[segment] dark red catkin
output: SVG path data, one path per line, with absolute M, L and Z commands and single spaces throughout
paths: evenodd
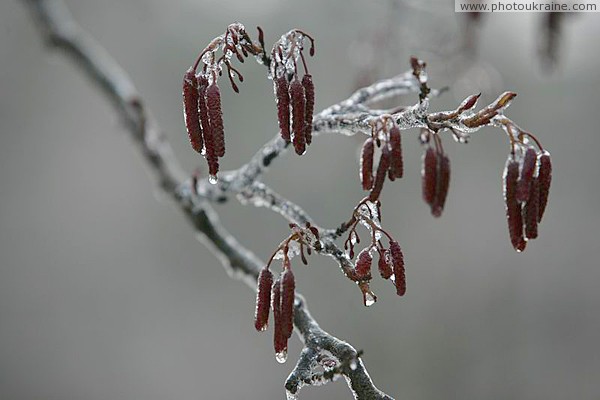
M 450 161 L 446 154 L 439 153 L 437 154 L 438 162 L 438 166 L 436 188 L 435 198 L 431 208 L 432 214 L 436 217 L 440 217 L 442 213 L 445 203 L 449 187 L 450 177 Z
M 422 193 L 424 201 L 431 206 L 435 199 L 437 180 L 437 156 L 435 151 L 432 147 L 428 147 L 423 157 L 422 178 Z
M 505 206 L 511 243 L 517 252 L 522 252 L 526 246 L 526 242 L 524 238 L 523 231 L 522 208 L 516 197 L 517 193 L 517 188 L 519 176 L 519 163 L 511 157 L 508 158 L 504 173 L 504 194 Z
M 520 176 L 518 182 L 516 198 L 518 202 L 524 202 L 528 200 L 532 180 L 535 172 L 537 160 L 536 152 L 534 148 L 529 147 L 526 151 L 523 159 Z
M 385 178 L 389 168 L 390 160 L 390 154 L 387 146 L 383 146 L 375 179 L 372 189 L 369 195 L 369 200 L 373 202 L 377 200 L 379 197 L 384 184 Z
M 379 254 L 378 267 L 380 274 L 383 279 L 389 279 L 393 274 L 392 266 L 390 264 L 390 255 L 388 251 L 382 249 L 378 249 Z
M 222 157 L 225 153 L 224 131 L 221 104 L 220 88 L 214 83 L 207 88 L 206 95 L 209 118 L 214 140 L 215 153 L 218 157 Z
M 283 271 L 281 278 L 281 310 L 282 328 L 286 341 L 291 337 L 293 330 L 294 303 L 295 297 L 295 279 L 291 269 L 288 268 Z
M 403 162 L 401 142 L 401 133 L 398 127 L 395 124 L 390 130 L 389 136 L 390 136 L 391 159 L 390 162 L 390 177 L 392 176 L 395 178 L 402 178 L 403 174 Z
M 305 106 L 304 133 L 306 145 L 310 145 L 312 141 L 312 124 L 314 107 L 315 97 L 314 85 L 310 74 L 304 74 L 302 81 L 302 85 L 304 89 L 304 93 L 306 101 Z
M 371 270 L 372 258 L 367 247 L 360 252 L 355 266 L 356 276 L 359 281 L 366 281 L 371 280 Z
M 290 130 L 290 110 L 289 89 L 289 85 L 284 75 L 275 80 L 277 108 L 279 128 L 281 137 L 288 143 L 291 141 Z
M 290 83 L 290 95 L 292 107 L 292 131 L 293 135 L 292 140 L 295 150 L 298 155 L 305 154 L 306 146 L 304 130 L 305 118 L 305 104 L 304 89 L 300 81 L 296 78 Z
M 279 278 L 273 283 L 272 290 L 272 295 L 271 295 L 274 320 L 274 348 L 278 362 L 284 362 L 287 355 L 287 339 L 283 327 L 283 321 L 281 313 L 281 279 Z
M 258 279 L 258 285 L 256 301 L 255 316 L 255 329 L 258 331 L 263 331 L 267 329 L 271 298 L 271 292 L 273 281 L 273 276 L 270 270 L 266 267 L 261 270 Z
M 545 151 L 538 156 L 539 167 L 538 173 L 539 191 L 538 221 L 541 222 L 543 215 L 545 211 L 548 199 L 548 196 L 552 178 L 552 167 L 550 154 Z
M 406 292 L 406 280 L 404 264 L 404 259 L 402 251 L 397 241 L 391 241 L 389 249 L 392 263 L 396 289 L 399 296 L 403 296 Z
M 216 177 L 219 168 L 218 157 L 216 154 L 213 130 L 210 122 L 206 96 L 208 81 L 205 77 L 200 77 L 199 96 L 199 108 L 200 120 L 202 124 L 205 150 L 205 157 L 207 161 L 209 169 L 209 179 L 212 183 L 216 182 Z
M 198 89 L 198 81 L 195 75 L 195 71 L 191 68 L 185 72 L 183 83 L 183 103 L 184 119 L 190 142 L 191 145 L 194 150 L 200 153 L 203 147 L 202 129 L 200 123 L 198 105 L 199 96 Z
M 363 190 L 370 190 L 373 186 L 373 169 L 374 147 L 374 142 L 372 138 L 368 138 L 363 144 L 361 152 L 360 167 L 360 176 Z
M 525 237 L 528 239 L 534 239 L 538 237 L 538 226 L 539 204 L 539 182 L 537 177 L 534 177 L 531 183 L 530 192 L 529 198 L 523 207 L 523 214 L 525 226 Z

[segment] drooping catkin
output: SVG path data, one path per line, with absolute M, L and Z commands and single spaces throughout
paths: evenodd
M 373 170 L 374 148 L 374 142 L 372 138 L 368 138 L 363 144 L 361 152 L 360 165 L 360 176 L 363 190 L 370 190 L 373 186 Z
M 273 284 L 271 297 L 274 320 L 274 348 L 278 361 L 282 362 L 286 360 L 287 344 L 287 338 L 285 334 L 282 316 L 281 299 L 281 279 L 277 278 Z
M 281 314 L 283 330 L 286 340 L 291 337 L 293 330 L 294 304 L 295 296 L 295 280 L 294 275 L 291 269 L 289 267 L 283 271 L 281 278 Z
M 199 96 L 198 89 L 198 82 L 194 70 L 190 68 L 185 73 L 183 81 L 183 103 L 184 119 L 190 142 L 191 145 L 194 150 L 200 153 L 203 147 L 202 129 L 200 123 L 198 105 Z
M 271 298 L 271 292 L 273 281 L 273 276 L 270 270 L 266 267 L 261 270 L 258 279 L 258 287 L 256 300 L 255 317 L 255 329 L 258 331 L 263 331 L 267 329 Z
M 530 192 L 529 198 L 523 207 L 523 214 L 525 226 L 525 237 L 528 239 L 533 239 L 537 238 L 538 234 L 538 226 L 539 204 L 539 182 L 537 177 L 534 177 L 531 183 Z
M 207 88 L 206 97 L 209 118 L 214 140 L 215 153 L 217 157 L 222 157 L 225 153 L 224 128 L 222 115 L 220 89 L 214 82 Z
M 292 140 L 295 150 L 298 155 L 304 154 L 306 147 L 304 128 L 305 123 L 305 104 L 304 89 L 301 83 L 298 79 L 294 79 L 290 85 L 290 95 L 292 107 L 292 131 L 293 135 Z
M 275 82 L 278 122 L 281 136 L 288 144 L 291 140 L 290 129 L 290 108 L 289 89 L 289 85 L 284 75 L 274 80 Z
M 510 238 L 514 249 L 518 252 L 522 252 L 526 246 L 526 242 L 524 238 L 523 231 L 522 209 L 521 205 L 517 200 L 517 188 L 519 176 L 519 163 L 511 157 L 508 158 L 504 173 L 504 198 Z
M 378 267 L 380 275 L 384 279 L 389 279 L 393 274 L 391 263 L 391 256 L 388 250 L 378 249 L 379 254 Z
M 450 177 L 450 161 L 446 154 L 442 153 L 437 153 L 437 161 L 438 167 L 437 174 L 436 191 L 434 201 L 431 207 L 432 213 L 435 217 L 440 217 L 442 213 L 445 203 L 449 187 Z
M 402 251 L 397 241 L 391 241 L 389 249 L 392 263 L 396 289 L 399 296 L 403 296 L 406 292 L 406 280 L 404 264 L 404 259 Z
M 207 97 L 206 93 L 208 88 L 208 80 L 204 77 L 200 77 L 199 96 L 199 108 L 200 120 L 202 124 L 205 152 L 205 157 L 207 161 L 209 169 L 209 180 L 214 183 L 216 182 L 216 178 L 219 168 L 218 158 L 215 147 L 214 131 L 209 116 L 209 109 L 207 103 Z
M 437 156 L 435 151 L 432 147 L 428 147 L 423 157 L 422 176 L 422 193 L 424 201 L 431 206 L 434 202 L 436 193 L 437 179 Z
M 529 193 L 536 167 L 537 158 L 535 149 L 529 147 L 526 151 L 522 163 L 521 171 L 518 182 L 516 198 L 518 202 L 523 202 L 527 201 L 529 197 Z
M 395 124 L 390 130 L 389 136 L 390 136 L 391 159 L 390 162 L 390 174 L 395 178 L 402 178 L 403 174 L 403 162 L 401 142 L 401 133 L 399 128 Z
M 369 200 L 373 202 L 377 200 L 380 196 L 389 167 L 390 161 L 390 153 L 386 146 L 383 146 L 381 155 L 379 161 L 379 163 L 374 182 L 373 186 L 369 195 Z
M 359 254 L 356 264 L 355 268 L 356 274 L 357 279 L 361 281 L 370 280 L 371 278 L 371 270 L 372 258 L 367 248 L 364 248 Z
M 548 196 L 552 178 L 552 166 L 550 154 L 546 151 L 545 151 L 540 154 L 538 158 L 539 168 L 538 172 L 539 190 L 538 222 L 541 222 L 543 216 L 547 205 L 548 200 Z
M 306 145 L 310 145 L 312 142 L 312 124 L 314 108 L 315 100 L 315 95 L 314 86 L 311 74 L 304 74 L 302 81 L 302 85 L 304 89 L 304 93 L 306 101 L 305 106 L 304 133 Z

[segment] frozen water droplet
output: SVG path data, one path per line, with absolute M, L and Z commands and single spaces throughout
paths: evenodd
M 214 184 L 216 184 L 218 181 L 218 179 L 216 175 L 209 175 L 208 179 L 209 183 Z
M 352 371 L 356 370 L 357 366 L 357 362 L 358 361 L 355 360 L 351 361 L 349 366 Z
M 294 394 L 289 391 L 286 390 L 286 394 L 287 400 L 297 400 L 298 397 L 297 394 Z
M 287 352 L 285 349 L 284 351 L 276 353 L 275 357 L 278 362 L 281 363 L 285 363 L 287 359 Z
M 368 307 L 372 305 L 376 302 L 376 300 L 372 293 L 368 292 L 367 291 L 364 295 L 364 305 Z

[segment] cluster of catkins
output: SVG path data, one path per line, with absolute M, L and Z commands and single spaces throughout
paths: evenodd
M 369 200 L 373 202 L 378 200 L 385 181 L 386 176 L 392 181 L 403 176 L 403 163 L 401 139 L 401 133 L 396 123 L 391 116 L 383 116 L 382 118 L 374 122 L 371 136 L 363 144 L 361 152 L 360 165 L 360 177 L 363 190 L 370 191 Z M 381 153 L 377 169 L 374 175 L 373 171 L 374 163 L 375 145 L 381 149 Z
M 297 30 L 292 30 L 282 37 L 275 45 L 272 52 L 272 74 L 277 105 L 277 112 L 279 128 L 281 137 L 288 143 L 292 142 L 295 150 L 298 155 L 304 154 L 308 145 L 312 143 L 312 123 L 315 98 L 314 85 L 310 74 L 307 69 L 303 53 L 303 43 L 305 36 L 311 40 L 310 55 L 314 56 L 314 40 L 305 33 Z M 300 81 L 298 75 L 298 58 L 302 59 L 305 74 Z
M 441 216 L 445 203 L 449 187 L 450 177 L 450 162 L 448 157 L 441 146 L 441 141 L 437 134 L 433 134 L 435 146 L 431 146 L 428 139 L 427 147 L 423 156 L 422 173 L 422 196 L 425 202 L 430 206 L 432 215 L 436 217 Z
M 552 175 L 552 168 L 550 154 L 542 149 L 538 152 L 530 146 L 524 149 L 520 148 L 509 155 L 506 164 L 503 177 L 505 206 L 511 243 L 516 251 L 521 252 L 525 249 L 528 240 L 538 238 L 538 225 L 541 221 L 547 204 Z
M 215 78 L 210 85 L 208 78 L 203 75 L 197 75 L 193 68 L 189 68 L 183 79 L 184 118 L 190 142 L 193 149 L 206 157 L 209 169 L 209 180 L 215 184 L 219 166 L 219 158 L 225 155 L 224 128 L 221 107 L 221 100 L 220 91 Z

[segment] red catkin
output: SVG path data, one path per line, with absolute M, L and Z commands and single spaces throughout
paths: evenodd
M 216 156 L 221 157 L 225 154 L 224 129 L 221 106 L 221 99 L 219 87 L 214 83 L 209 86 L 206 92 L 206 98 L 209 118 L 214 140 L 215 152 Z
M 534 239 L 538 237 L 538 226 L 539 204 L 539 184 L 538 179 L 536 176 L 531 183 L 530 194 L 529 198 L 525 204 L 523 208 L 523 214 L 525 226 L 525 237 L 528 239 Z
M 190 142 L 191 145 L 194 150 L 200 153 L 203 147 L 202 129 L 200 123 L 198 105 L 199 96 L 198 89 L 198 81 L 195 75 L 195 71 L 191 68 L 185 72 L 183 83 L 183 101 L 184 119 Z
M 360 166 L 360 176 L 363 190 L 370 190 L 373 186 L 373 169 L 374 147 L 374 142 L 372 138 L 368 138 L 364 143 L 362 147 L 361 153 Z
M 519 175 L 519 163 L 510 157 L 508 158 L 504 173 L 504 194 L 505 206 L 511 243 L 517 252 L 522 252 L 526 246 L 526 242 L 524 238 L 523 231 L 522 208 L 516 198 Z
M 406 280 L 404 264 L 404 259 L 402 251 L 397 241 L 391 241 L 389 249 L 392 263 L 396 289 L 399 296 L 403 296 L 406 292 Z
M 380 275 L 384 279 L 389 279 L 393 274 L 392 266 L 390 264 L 390 257 L 389 251 L 381 250 L 383 249 L 378 249 L 379 254 L 378 267 Z
M 294 303 L 295 297 L 295 279 L 291 269 L 288 268 L 283 271 L 281 278 L 281 310 L 282 330 L 286 341 L 291 337 L 293 330 Z
M 304 74 L 302 81 L 302 85 L 304 89 L 304 93 L 306 101 L 305 106 L 304 133 L 306 145 L 310 145 L 312 141 L 312 124 L 314 108 L 315 96 L 314 86 L 311 74 Z
M 290 130 L 290 110 L 289 89 L 289 85 L 284 75 L 275 80 L 278 120 L 281 137 L 288 143 L 291 141 Z
M 219 169 L 218 156 L 216 155 L 214 135 L 209 116 L 209 112 L 207 104 L 206 94 L 208 85 L 208 80 L 204 77 L 200 77 L 199 98 L 199 108 L 200 120 L 202 124 L 205 150 L 205 155 L 209 169 L 209 176 L 212 177 L 210 181 L 214 182 Z
M 437 179 L 437 158 L 435 150 L 431 147 L 428 147 L 423 157 L 422 178 L 422 193 L 424 201 L 431 206 L 434 202 L 436 193 Z
M 272 290 L 272 305 L 274 320 L 274 348 L 276 355 L 285 354 L 287 350 L 287 339 L 284 332 L 283 327 L 283 322 L 281 310 L 281 279 L 279 278 L 273 283 Z
M 271 298 L 271 290 L 273 282 L 273 276 L 270 270 L 266 267 L 261 270 L 258 279 L 258 287 L 256 300 L 255 317 L 255 329 L 258 331 L 263 331 L 267 329 Z
M 361 281 L 366 281 L 371 280 L 371 270 L 372 258 L 367 247 L 360 252 L 355 266 L 356 274 L 357 279 Z
M 532 180 L 535 172 L 537 159 L 536 153 L 533 148 L 529 147 L 526 151 L 523 159 L 520 176 L 518 182 L 516 198 L 518 202 L 524 202 L 528 200 Z
M 548 199 L 548 196 L 552 178 L 552 167 L 550 154 L 545 151 L 538 157 L 539 167 L 538 173 L 539 191 L 538 221 L 541 222 L 543 215 L 545 211 Z
M 390 154 L 387 146 L 383 146 L 375 179 L 372 189 L 369 195 L 369 200 L 373 202 L 379 198 L 385 179 L 389 167 L 390 161 Z
M 401 133 L 398 127 L 395 124 L 390 130 L 390 146 L 391 150 L 390 171 L 390 175 L 396 178 L 402 178 L 403 174 L 403 162 L 401 142 Z
M 435 198 L 431 208 L 432 214 L 436 217 L 440 217 L 442 213 L 445 203 L 449 187 L 450 177 L 450 161 L 446 154 L 438 153 L 437 156 L 438 166 L 436 188 Z
M 305 107 L 304 88 L 298 79 L 294 79 L 290 85 L 290 95 L 292 107 L 292 129 L 293 135 L 292 140 L 295 150 L 298 155 L 305 154 L 306 146 L 304 130 L 305 114 Z

